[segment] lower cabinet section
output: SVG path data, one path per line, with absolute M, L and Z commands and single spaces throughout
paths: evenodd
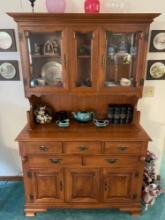
M 56 168 L 50 171 L 45 169 L 37 170 L 32 170 L 28 172 L 30 181 L 24 186 L 32 189 L 29 195 L 28 201 L 31 201 L 31 203 L 36 203 L 40 204 L 45 203 L 76 203 L 74 204 L 83 203 L 116 203 L 137 202 L 140 198 L 139 188 L 141 187 L 141 180 L 140 176 L 138 172 L 138 168 L 131 168 L 125 168 Z M 28 186 L 29 183 L 32 186 Z

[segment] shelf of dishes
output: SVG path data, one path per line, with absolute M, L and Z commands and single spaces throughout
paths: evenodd
M 64 111 L 54 112 L 52 109 L 45 105 L 41 105 L 35 108 L 33 114 L 34 112 L 34 118 L 36 123 L 39 124 L 48 124 L 54 122 L 58 127 L 62 128 L 66 128 L 70 126 L 73 120 L 78 122 L 79 123 L 93 123 L 96 127 L 100 128 L 104 128 L 108 126 L 108 125 L 125 124 L 129 124 L 132 122 L 134 109 L 132 105 L 128 104 L 109 104 L 107 110 L 107 114 L 106 118 L 97 118 L 97 113 L 93 111 L 88 111 L 70 112 Z

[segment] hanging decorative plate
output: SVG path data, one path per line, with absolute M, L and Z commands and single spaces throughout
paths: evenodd
M 62 76 L 62 66 L 59 62 L 51 61 L 43 65 L 41 73 L 41 77 L 44 79 L 47 84 L 53 86 L 57 86 L 61 85 L 63 81 Z
M 12 45 L 12 39 L 10 35 L 6 32 L 0 32 L 0 48 L 4 50 L 5 50 L 9 49 Z
M 155 62 L 150 68 L 150 74 L 154 79 L 158 79 L 163 77 L 165 74 L 165 67 L 164 63 L 159 62 Z
M 13 64 L 6 62 L 4 64 L 3 62 L 0 66 L 0 74 L 3 78 L 8 79 L 13 79 L 14 78 L 16 74 L 16 70 Z
M 153 42 L 154 47 L 158 50 L 164 50 L 165 48 L 165 33 L 159 33 L 154 37 Z

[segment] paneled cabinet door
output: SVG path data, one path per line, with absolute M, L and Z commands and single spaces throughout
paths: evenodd
M 71 79 L 71 83 L 72 91 L 89 92 L 96 91 L 97 86 L 98 58 L 98 31 L 96 27 L 94 26 L 89 27 L 83 26 L 79 27 L 74 26 L 70 31 L 70 36 L 71 40 L 70 47 L 70 59 Z
M 66 169 L 66 183 L 67 183 L 65 187 L 66 187 L 66 198 L 67 202 L 91 202 L 93 203 L 98 202 L 99 198 L 99 191 L 100 174 L 98 169 Z
M 33 201 L 36 202 L 63 202 L 64 200 L 64 190 L 63 183 L 64 185 L 63 179 L 63 175 L 62 170 L 58 169 L 56 170 L 49 171 L 45 170 L 46 171 L 42 170 L 43 171 L 38 170 L 32 172 L 32 183 L 33 193 L 31 196 Z
M 63 91 L 68 89 L 68 72 L 67 74 L 68 66 L 68 52 L 66 40 L 67 40 L 67 31 L 65 27 L 61 26 L 50 26 L 47 28 L 43 26 L 37 27 L 32 27 L 21 30 L 21 36 L 22 36 L 20 41 L 21 45 L 22 65 L 24 73 L 24 79 L 25 91 L 32 93 L 50 93 L 56 91 Z
M 100 89 L 108 92 L 112 91 L 121 92 L 126 92 L 135 91 L 140 85 L 142 77 L 143 79 L 144 67 L 144 61 L 146 53 L 147 43 L 145 40 L 145 37 L 148 31 L 143 27 L 139 26 L 139 27 L 132 26 L 130 25 L 125 27 L 124 25 L 112 25 L 111 27 L 107 26 L 103 27 L 100 31 L 100 55 L 99 53 L 100 59 L 100 75 L 99 73 L 100 78 L 99 83 L 100 81 Z
M 136 169 L 136 168 L 111 168 L 107 168 L 103 169 L 103 198 L 102 198 L 104 202 L 120 202 L 129 201 L 127 202 L 136 201 L 140 198 L 140 194 L 139 190 L 141 186 L 139 175 L 139 173 Z

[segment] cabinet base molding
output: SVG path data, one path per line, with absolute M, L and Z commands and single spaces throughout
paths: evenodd
M 125 212 L 129 213 L 133 216 L 139 216 L 141 213 L 141 204 L 138 203 L 134 204 L 121 204 L 119 207 L 119 204 L 107 204 L 103 203 L 95 204 L 78 204 L 68 203 L 65 203 L 61 204 L 44 204 L 25 205 L 25 207 L 24 212 L 26 217 L 31 217 L 35 216 L 38 212 L 45 212 L 49 209 L 57 208 L 60 209 L 70 208 L 75 209 L 113 209 L 117 209 L 123 212 Z

